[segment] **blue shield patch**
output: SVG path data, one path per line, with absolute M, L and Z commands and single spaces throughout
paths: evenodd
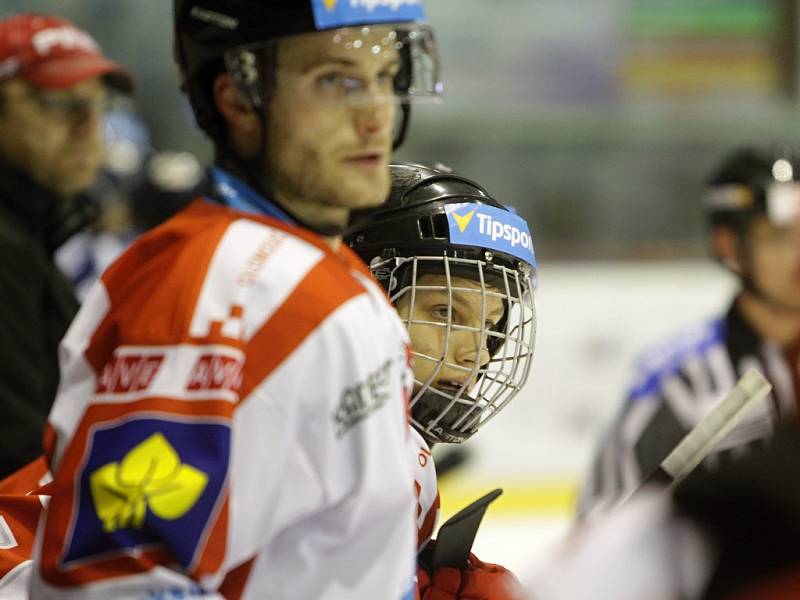
M 445 206 L 449 226 L 450 242 L 455 244 L 479 246 L 506 253 L 527 262 L 533 267 L 537 266 L 532 238 L 526 221 L 512 212 L 477 203 L 458 203 Z
M 425 11 L 421 0 L 312 0 L 312 7 L 317 29 L 329 29 L 354 25 L 377 23 L 414 22 L 425 21 Z
M 230 449 L 230 429 L 227 425 L 206 420 L 180 421 L 176 414 L 175 419 L 142 418 L 95 429 L 90 436 L 88 458 L 78 475 L 78 493 L 75 518 L 63 563 L 65 567 L 118 554 L 165 546 L 185 569 L 192 564 L 199 544 L 214 514 L 226 478 Z

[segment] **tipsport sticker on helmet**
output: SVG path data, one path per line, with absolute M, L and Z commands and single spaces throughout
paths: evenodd
M 166 545 L 183 568 L 190 568 L 207 528 L 211 526 L 227 473 L 231 431 L 227 425 L 214 422 L 187 422 L 150 418 L 143 418 L 95 430 L 90 439 L 89 455 L 79 475 L 76 515 L 63 563 L 67 567 Z
M 312 7 L 317 28 L 326 29 L 355 25 L 378 23 L 413 22 L 425 20 L 425 11 L 421 0 L 312 0 Z
M 532 238 L 526 221 L 512 212 L 485 205 L 473 203 L 459 203 L 446 206 L 446 210 L 449 226 L 450 242 L 455 244 L 481 247 L 502 252 L 516 257 L 536 267 L 536 262 Z

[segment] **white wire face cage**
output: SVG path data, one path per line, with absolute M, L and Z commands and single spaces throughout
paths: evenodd
M 502 410 L 520 390 L 529 376 L 533 357 L 536 332 L 536 315 L 534 283 L 530 266 L 521 262 L 516 269 L 481 260 L 435 256 L 406 258 L 376 259 L 371 266 L 378 279 L 389 279 L 390 298 L 397 308 L 409 331 L 414 359 L 414 391 L 411 401 L 412 425 L 430 442 L 459 443 L 466 440 Z

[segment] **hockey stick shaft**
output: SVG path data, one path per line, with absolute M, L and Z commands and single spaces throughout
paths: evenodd
M 739 422 L 744 415 L 758 402 L 764 399 L 773 387 L 757 369 L 751 369 L 746 372 L 727 396 L 703 419 L 693 428 L 659 465 L 655 478 L 665 479 L 673 485 L 679 483 L 703 460 L 711 453 L 716 446 Z

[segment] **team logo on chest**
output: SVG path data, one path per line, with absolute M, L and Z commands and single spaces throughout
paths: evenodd
M 67 568 L 102 559 L 165 547 L 184 568 L 190 568 L 207 530 L 213 524 L 219 502 L 223 495 L 230 450 L 230 429 L 226 423 L 208 419 L 195 419 L 165 414 L 157 416 L 147 415 L 120 423 L 97 427 L 90 435 L 83 466 L 76 475 L 76 509 L 63 563 Z
M 111 462 L 93 472 L 90 476 L 90 487 L 97 514 L 103 524 L 103 531 L 110 532 L 126 528 L 142 528 L 148 510 L 158 518 L 168 521 L 173 521 L 185 515 L 198 501 L 208 482 L 208 475 L 196 468 L 182 463 L 180 457 L 161 432 L 154 434 L 136 446 L 119 462 Z

